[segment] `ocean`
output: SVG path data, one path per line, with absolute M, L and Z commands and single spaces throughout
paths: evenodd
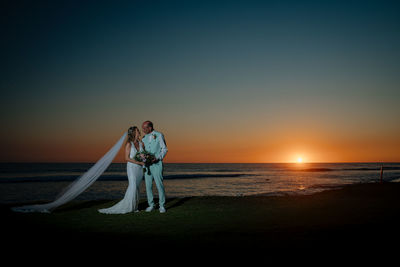
M 381 165 L 384 167 L 383 178 L 384 182 L 395 182 L 400 181 L 400 163 L 253 163 L 164 163 L 164 183 L 167 197 L 216 196 L 282 195 L 287 194 L 309 194 L 349 184 L 379 182 Z M 95 163 L 0 163 L 0 203 L 22 203 L 40 201 L 52 201 L 69 184 L 90 168 Z M 128 184 L 125 163 L 113 163 L 91 187 L 76 198 L 80 200 L 119 199 L 123 197 Z M 141 186 L 141 197 L 146 198 L 144 181 Z M 152 186 L 155 193 L 156 187 Z

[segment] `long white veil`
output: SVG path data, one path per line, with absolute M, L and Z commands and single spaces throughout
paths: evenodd
M 115 145 L 99 160 L 85 173 L 79 177 L 73 182 L 52 202 L 45 204 L 30 205 L 10 208 L 16 212 L 35 212 L 50 213 L 50 211 L 72 200 L 84 191 L 95 182 L 108 167 L 111 163 L 117 154 L 121 147 L 126 136 L 127 136 L 127 131 L 123 135 Z

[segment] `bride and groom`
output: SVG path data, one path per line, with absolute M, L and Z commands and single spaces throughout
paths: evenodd
M 165 207 L 165 192 L 163 182 L 163 165 L 162 161 L 168 151 L 166 146 L 164 137 L 162 133 L 154 130 L 152 121 L 146 121 L 142 123 L 142 128 L 145 135 L 142 139 L 139 129 L 135 126 L 129 128 L 112 148 L 87 171 L 68 186 L 57 196 L 55 200 L 49 203 L 42 204 L 28 205 L 10 208 L 16 212 L 35 212 L 50 213 L 51 211 L 75 198 L 93 184 L 104 172 L 112 162 L 126 139 L 125 146 L 125 158 L 127 161 L 127 173 L 129 184 L 123 199 L 110 208 L 100 209 L 99 212 L 110 214 L 122 214 L 134 211 L 138 211 L 139 193 L 139 189 L 144 175 L 148 203 L 147 212 L 153 211 L 155 206 L 152 188 L 154 179 L 159 195 L 159 209 L 160 213 L 166 212 Z M 152 155 L 150 162 L 143 163 L 141 159 L 136 157 L 137 152 L 143 152 L 142 154 Z
M 162 161 L 168 150 L 166 146 L 163 134 L 154 130 L 153 123 L 149 121 L 146 121 L 141 125 L 145 136 L 140 140 L 141 134 L 137 126 L 133 126 L 128 129 L 128 139 L 125 146 L 125 159 L 127 162 L 127 172 L 129 184 L 123 199 L 113 206 L 109 208 L 99 210 L 99 212 L 109 214 L 122 214 L 134 211 L 135 212 L 139 212 L 138 207 L 140 186 L 144 175 L 148 205 L 145 211 L 150 213 L 154 208 L 154 200 L 152 187 L 154 179 L 159 195 L 159 209 L 160 213 L 165 213 L 165 193 L 162 174 L 163 168 Z M 145 163 L 135 159 L 135 155 L 139 152 L 143 152 L 144 150 L 155 155 L 155 157 L 152 161 L 150 166 L 148 166 L 149 171 L 142 172 L 145 167 Z

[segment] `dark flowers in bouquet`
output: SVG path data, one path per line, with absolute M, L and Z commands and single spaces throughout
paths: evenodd
M 155 155 L 145 150 L 141 152 L 137 152 L 135 156 L 135 160 L 141 162 L 145 163 L 145 165 L 143 167 L 143 172 L 146 172 L 147 170 L 147 174 L 151 175 L 150 170 L 149 166 L 154 163 L 153 162 L 156 158 L 155 159 Z

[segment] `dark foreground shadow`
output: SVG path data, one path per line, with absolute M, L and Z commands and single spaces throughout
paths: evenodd
M 169 209 L 178 208 L 176 207 L 182 206 L 185 202 L 189 201 L 192 197 L 182 197 L 184 198 L 179 198 L 171 199 L 171 200 L 167 202 L 166 208 Z

